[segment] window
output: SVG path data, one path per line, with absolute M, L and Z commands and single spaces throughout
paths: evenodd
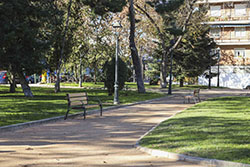
M 211 37 L 218 38 L 221 36 L 221 29 L 219 28 L 211 28 L 210 33 Z
M 245 16 L 246 14 L 246 4 L 235 4 L 235 16 Z
M 236 50 L 235 48 L 235 53 L 234 57 L 238 58 L 243 57 L 245 57 L 245 49 L 243 48 L 237 48 Z
M 246 28 L 244 27 L 236 27 L 235 30 L 235 37 L 245 37 L 246 35 Z
M 211 17 L 212 16 L 216 16 L 214 17 L 218 16 L 221 16 L 221 6 L 210 6 Z

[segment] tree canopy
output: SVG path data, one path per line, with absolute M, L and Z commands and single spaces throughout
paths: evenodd
M 152 0 L 148 2 L 144 0 L 67 0 L 61 1 L 57 0 L 53 1 L 45 0 L 28 0 L 24 1 L 12 0 L 2 0 L 0 4 L 0 25 L 0 35 L 2 39 L 0 42 L 0 68 L 5 69 L 14 74 L 21 76 L 23 89 L 26 96 L 33 96 L 25 80 L 24 75 L 30 75 L 35 73 L 40 74 L 42 70 L 56 71 L 57 77 L 57 83 L 55 87 L 56 92 L 60 90 L 60 75 L 61 71 L 68 70 L 74 73 L 76 81 L 80 81 L 78 73 L 83 72 L 82 67 L 90 69 L 95 81 L 106 61 L 110 61 L 114 57 L 115 43 L 115 31 L 112 27 L 113 20 L 119 20 L 123 24 L 123 28 L 119 30 L 121 46 L 119 50 L 121 57 L 128 64 L 132 64 L 135 71 L 138 89 L 141 93 L 145 92 L 143 81 L 143 72 L 142 59 L 150 60 L 151 64 L 150 67 L 155 69 L 152 75 L 161 73 L 162 87 L 166 86 L 170 62 L 169 60 L 172 52 L 174 56 L 174 73 L 176 78 L 191 77 L 200 75 L 209 65 L 213 64 L 209 55 L 211 49 L 215 48 L 215 43 L 208 36 L 209 28 L 201 23 L 205 21 L 200 18 L 205 18 L 206 10 L 194 10 L 194 4 L 196 0 L 177 0 L 173 1 L 165 0 Z M 192 66 L 195 61 L 199 66 Z

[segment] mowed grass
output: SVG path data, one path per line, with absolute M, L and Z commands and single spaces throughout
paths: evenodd
M 54 93 L 54 88 L 49 88 L 33 87 L 31 88 L 33 92 L 34 96 L 33 98 L 28 98 L 23 95 L 21 88 L 17 88 L 17 93 L 8 93 L 9 87 L 4 86 L 0 86 L 0 126 L 10 125 L 13 124 L 20 123 L 47 118 L 64 115 L 67 110 L 67 101 L 65 98 L 67 93 L 77 93 L 87 91 L 88 95 L 97 97 L 104 103 L 110 103 L 111 106 L 113 101 L 113 96 L 107 96 L 107 90 L 84 89 L 76 88 L 72 89 L 68 88 L 62 88 L 60 93 Z M 125 104 L 140 101 L 161 97 L 164 95 L 155 93 L 150 93 L 140 94 L 135 91 L 120 91 L 119 98 L 121 104 Z M 82 110 L 71 110 L 70 114 L 78 112 L 82 112 Z
M 82 85 L 83 88 L 104 88 L 104 82 L 97 82 L 96 84 L 92 82 L 83 82 Z M 137 89 L 137 83 L 131 82 L 126 82 L 125 85 L 130 89 Z M 78 87 L 79 85 L 79 84 L 71 82 L 63 82 L 62 81 L 61 86 L 67 86 Z M 145 88 L 147 89 L 160 88 L 160 85 L 149 85 L 149 83 L 144 83 Z M 52 84 L 48 84 L 50 85 L 54 85 L 54 83 L 50 83 Z
M 199 88 L 202 89 L 208 89 L 208 86 L 200 85 L 184 85 L 184 87 L 180 87 L 179 85 L 174 84 L 173 83 L 172 88 L 175 89 L 191 90 Z M 97 82 L 96 84 L 92 82 L 83 82 L 82 85 L 83 88 L 92 88 L 96 89 L 100 88 L 104 88 L 104 83 L 102 82 Z M 166 88 L 161 88 L 161 86 L 159 85 L 149 85 L 151 84 L 144 82 L 145 89 L 168 89 L 168 87 Z M 126 82 L 125 85 L 130 89 L 137 89 L 137 83 L 131 82 Z M 61 86 L 66 86 L 77 87 L 80 85 L 76 83 L 64 82 L 63 82 L 62 81 Z M 52 83 L 48 85 L 54 85 L 54 83 Z M 211 87 L 213 88 L 217 88 L 218 87 Z M 218 88 L 223 88 L 224 87 L 220 87 Z
M 209 100 L 198 104 L 178 114 L 174 117 L 162 123 L 153 131 L 142 139 L 140 144 L 145 147 L 156 149 L 193 156 L 237 162 L 250 164 L 250 97 L 223 97 Z

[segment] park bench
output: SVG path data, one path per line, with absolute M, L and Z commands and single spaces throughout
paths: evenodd
M 96 97 L 91 97 L 91 101 L 97 101 L 97 104 L 91 104 L 89 103 L 90 99 L 90 96 L 87 95 L 87 92 L 84 92 L 80 93 L 71 93 L 66 95 L 66 98 L 68 102 L 68 108 L 66 114 L 64 118 L 64 120 L 66 120 L 69 112 L 72 109 L 82 109 L 84 112 L 84 119 L 86 119 L 86 110 L 87 108 L 100 107 L 100 116 L 102 116 L 102 104 L 100 100 Z
M 195 104 L 197 101 L 196 102 L 196 97 L 198 101 L 201 102 L 200 95 L 200 88 L 198 89 L 193 90 L 191 94 L 189 95 L 185 95 L 184 98 L 184 102 L 185 104 L 187 99 L 188 103 L 190 103 L 192 98 L 193 99 Z

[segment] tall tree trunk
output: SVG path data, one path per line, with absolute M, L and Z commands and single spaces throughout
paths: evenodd
M 83 57 L 81 53 L 80 55 L 80 62 L 79 75 L 79 87 L 82 87 L 83 78 L 82 67 L 82 57 Z
M 33 97 L 32 91 L 31 90 L 29 86 L 27 81 L 26 81 L 25 77 L 22 72 L 18 72 L 17 75 L 18 75 L 20 79 L 20 83 L 23 90 L 24 95 L 27 97 Z
M 93 78 L 94 80 L 94 84 L 97 84 L 96 78 L 97 76 L 97 70 L 95 66 L 94 68 L 94 74 Z
M 57 74 L 55 88 L 55 92 L 57 92 L 55 93 L 60 92 L 60 79 L 61 67 L 64 56 L 64 50 L 66 38 L 66 35 L 68 30 L 69 22 L 69 18 L 71 14 L 71 10 L 72 0 L 70 0 L 68 6 L 67 12 L 67 16 L 65 28 L 63 36 L 63 38 L 61 50 L 60 57 L 57 68 L 56 72 Z
M 71 78 L 72 80 L 73 78 L 72 82 L 75 82 L 77 85 L 79 82 L 79 78 L 78 73 L 79 69 L 78 68 L 78 64 L 75 64 L 73 72 L 74 72 L 74 73 Z
M 129 5 L 130 3 L 129 10 L 130 28 L 130 34 L 129 38 L 130 42 L 131 55 L 132 57 L 133 63 L 135 70 L 137 80 L 137 84 L 138 92 L 141 93 L 145 93 L 145 89 L 142 74 L 142 70 L 140 60 L 138 55 L 138 51 L 136 47 L 135 40 L 135 19 L 134 6 L 134 2 L 133 0 L 129 0 Z
M 167 60 L 168 62 L 167 56 L 168 48 L 166 47 L 165 38 L 164 40 L 164 35 L 160 28 L 156 22 L 150 15 L 149 13 L 137 4 L 135 4 L 136 7 L 147 16 L 147 17 L 156 29 L 157 31 L 157 33 L 161 41 L 162 48 L 163 50 L 163 54 L 161 58 L 161 71 L 160 76 L 161 84 L 161 88 L 166 88 L 167 84 Z
M 9 92 L 11 93 L 15 93 L 16 91 L 16 83 L 15 79 L 16 81 L 15 74 L 11 72 L 10 73 L 10 78 L 8 79 L 10 84 L 10 87 Z
M 180 80 L 180 85 L 178 86 L 183 87 L 184 87 L 184 77 L 181 77 Z
M 161 63 L 161 78 L 160 76 L 161 82 L 161 88 L 166 88 L 167 86 L 167 53 L 165 43 L 166 42 L 162 41 L 163 53 Z

